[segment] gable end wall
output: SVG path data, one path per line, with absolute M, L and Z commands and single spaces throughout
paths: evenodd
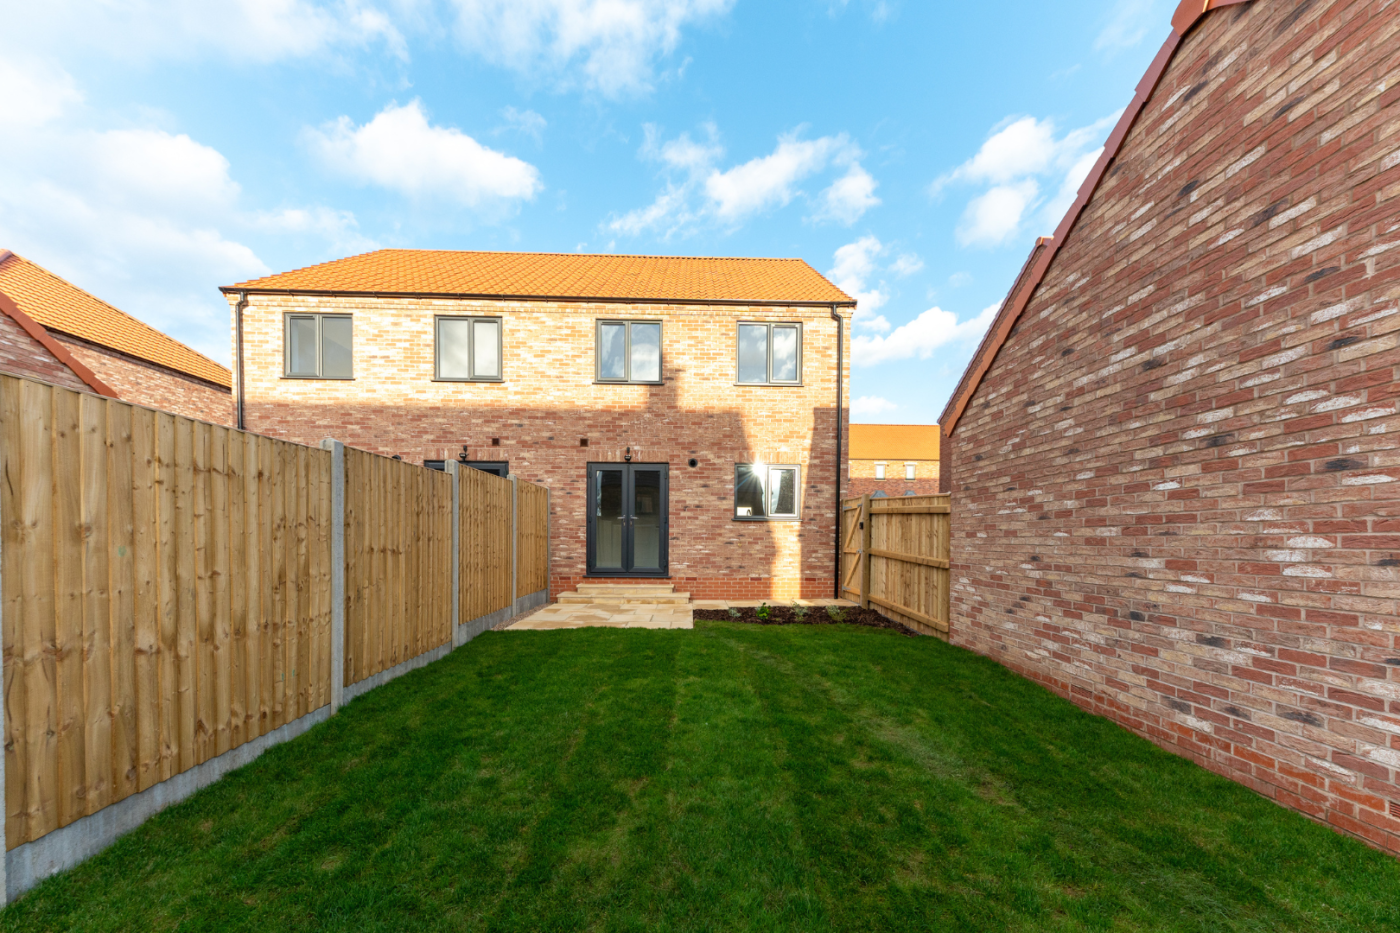
M 1386 0 L 1272 1 L 1212 11 L 1188 34 L 1109 171 L 977 390 L 944 453 L 943 479 L 954 489 L 953 638 L 1151 739 L 1284 804 L 1389 851 L 1400 852 L 1400 387 L 1400 14 Z

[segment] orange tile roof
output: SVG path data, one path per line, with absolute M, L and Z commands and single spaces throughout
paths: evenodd
M 697 302 L 806 303 L 853 306 L 856 302 L 801 259 L 712 258 L 384 249 L 225 287 L 224 291 L 298 292 Z
M 233 384 L 230 370 L 181 343 L 88 293 L 32 262 L 8 251 L 0 251 L 0 290 L 15 301 L 21 311 L 48 330 L 68 335 L 228 388 Z
M 940 434 L 938 425 L 912 425 L 856 424 L 849 424 L 850 437 L 849 460 L 884 460 L 939 461 Z

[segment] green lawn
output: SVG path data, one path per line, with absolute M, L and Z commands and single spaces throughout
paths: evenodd
M 935 641 L 852 627 L 765 627 L 700 622 L 695 631 L 592 630 L 485 635 L 449 658 L 369 694 L 326 723 L 158 817 L 96 858 L 33 891 L 0 915 L 2 930 L 803 930 L 1139 930 L 1378 931 L 1400 929 L 1400 862 L 1305 820 L 1076 708 L 985 660 Z

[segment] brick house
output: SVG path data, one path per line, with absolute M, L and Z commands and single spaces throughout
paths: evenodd
M 902 496 L 938 494 L 939 490 L 939 451 L 940 431 L 937 425 L 850 424 L 846 496 Z
M 9 250 L 0 250 L 0 370 L 222 425 L 232 425 L 232 375 L 228 369 Z
M 669 582 L 698 598 L 829 598 L 835 589 L 836 524 L 850 364 L 843 348 L 855 302 L 802 261 L 382 250 L 224 288 L 234 312 L 236 395 L 243 425 L 259 433 L 311 444 L 330 436 L 356 447 L 437 467 L 450 458 L 545 485 L 551 489 L 551 594 L 588 580 Z
M 1400 348 L 1400 9 L 1385 0 L 1211 2 L 1182 3 L 1169 37 L 1056 235 L 1038 244 L 942 418 L 945 478 L 954 495 L 952 637 L 1170 749 L 1346 833 L 1400 853 Z

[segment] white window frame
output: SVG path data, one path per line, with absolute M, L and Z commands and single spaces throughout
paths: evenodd
M 343 381 L 354 380 L 354 327 L 352 314 L 343 313 L 287 312 L 284 315 L 284 367 L 283 378 L 292 379 Z M 324 376 L 324 341 L 322 324 L 325 319 L 343 319 L 351 322 L 351 373 L 347 376 Z M 316 323 L 316 374 L 292 373 L 291 368 L 291 327 L 293 320 L 313 319 Z
M 875 478 L 878 480 L 883 480 L 887 478 L 886 476 L 887 470 L 886 471 L 887 464 L 882 462 L 874 464 L 875 474 Z
M 916 480 L 917 470 L 917 465 L 914 463 L 905 462 L 905 481 L 912 481 Z
M 734 521 L 749 522 L 801 522 L 802 508 L 802 469 L 800 464 L 772 464 L 735 462 L 731 515 Z M 751 470 L 761 467 L 763 472 L 763 493 L 765 504 L 770 494 L 772 478 L 774 471 L 790 470 L 795 472 L 794 501 L 794 512 L 777 515 L 766 514 L 762 516 L 740 515 L 737 497 L 739 489 L 739 470 L 745 466 Z
M 614 385 L 664 385 L 664 346 L 665 330 L 664 321 L 657 319 L 596 319 L 595 324 L 595 383 Z M 658 380 L 637 380 L 632 378 L 632 327 L 635 324 L 658 325 Z M 604 378 L 601 373 L 601 330 L 604 325 L 625 325 L 624 358 L 626 379 Z
M 503 352 L 504 334 L 503 318 L 499 316 L 485 315 L 437 315 L 434 319 L 434 381 L 445 382 L 504 382 L 504 356 Z M 478 376 L 475 372 L 475 347 L 476 327 L 468 326 L 468 358 L 471 375 L 467 377 L 455 377 L 443 376 L 441 372 L 441 352 L 440 325 L 442 321 L 493 322 L 497 324 L 497 358 L 501 374 L 492 376 Z
M 763 385 L 786 386 L 801 386 L 803 382 L 803 345 L 804 331 L 801 321 L 753 321 L 741 320 L 736 323 L 735 336 L 735 384 L 742 386 L 759 386 Z M 762 381 L 745 381 L 741 380 L 740 353 L 742 328 L 748 326 L 761 326 L 767 328 L 767 356 L 765 372 L 766 378 Z M 796 380 L 774 380 L 772 376 L 773 370 L 773 327 L 793 327 L 797 329 Z

